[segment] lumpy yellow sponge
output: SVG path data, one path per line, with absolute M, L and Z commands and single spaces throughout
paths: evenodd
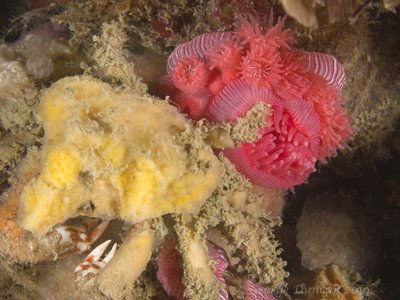
M 220 176 L 219 162 L 209 147 L 204 143 L 192 152 L 190 143 L 185 143 L 177 136 L 190 129 L 190 123 L 173 107 L 164 101 L 136 95 L 131 92 L 117 90 L 105 83 L 89 77 L 70 77 L 58 81 L 42 94 L 39 111 L 45 130 L 45 134 L 41 157 L 42 171 L 28 183 L 21 195 L 21 202 L 19 224 L 25 229 L 38 233 L 45 233 L 53 226 L 64 221 L 68 218 L 82 214 L 105 218 L 120 218 L 133 223 L 169 213 L 195 213 L 211 194 L 219 182 Z M 197 153 L 197 157 L 193 160 L 193 153 Z

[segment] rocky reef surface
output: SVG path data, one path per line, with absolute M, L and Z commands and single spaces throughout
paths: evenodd
M 106 0 L 20 0 L 1 4 L 0 83 L 0 298 L 6 299 L 244 299 L 397 299 L 400 263 L 399 192 L 400 141 L 398 136 L 400 108 L 400 40 L 397 30 L 400 24 L 395 1 L 333 1 L 323 7 L 322 1 L 177 0 L 173 1 Z M 285 128 L 306 135 L 289 140 L 285 149 L 305 146 L 318 140 L 318 149 L 296 151 L 305 157 L 309 153 L 315 159 L 301 158 L 294 162 L 272 148 L 264 151 L 270 156 L 249 159 L 251 168 L 241 162 L 258 151 L 243 150 L 239 159 L 228 151 L 242 144 L 266 147 L 258 138 L 260 133 L 281 139 L 286 138 Z M 331 74 L 323 74 L 317 59 L 313 73 L 303 65 L 306 51 L 325 53 L 336 59 L 332 66 L 342 66 L 347 80 L 343 88 L 339 79 L 331 90 L 325 81 Z M 260 158 L 267 164 L 265 173 L 281 180 L 254 182 L 254 166 L 260 168 Z M 298 111 L 289 107 L 299 96 L 311 102 Z M 343 119 L 333 122 L 328 115 L 334 105 Z M 328 90 L 335 100 L 325 105 L 313 100 L 327 97 Z M 229 107 L 234 93 L 240 93 L 243 101 Z M 286 180 L 292 175 L 283 171 L 302 173 L 294 182 Z M 317 110 L 318 122 L 306 119 Z M 185 71 L 204 70 L 189 78 Z M 284 100 L 275 101 L 265 88 Z M 254 60 L 253 52 L 264 58 L 262 62 Z M 221 41 L 221 48 L 213 47 L 216 40 Z M 249 99 L 250 107 L 239 106 Z M 307 126 L 315 128 L 314 138 Z M 287 13 L 287 20 L 277 19 Z M 212 39 L 204 38 L 207 31 Z

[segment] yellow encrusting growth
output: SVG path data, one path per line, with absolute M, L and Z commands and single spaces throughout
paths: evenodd
M 90 216 L 106 218 L 121 218 L 133 223 L 160 216 L 169 213 L 196 213 L 205 200 L 210 196 L 220 180 L 219 161 L 205 143 L 196 144 L 196 151 L 192 151 L 176 136 L 191 129 L 189 122 L 173 107 L 165 101 L 157 100 L 123 91 L 114 90 L 110 85 L 89 77 L 71 77 L 60 80 L 42 94 L 39 109 L 45 131 L 45 135 L 41 157 L 42 170 L 25 188 L 21 196 L 20 224 L 23 228 L 38 233 L 45 233 L 53 226 L 73 216 L 82 214 L 80 208 L 90 202 L 95 207 Z M 197 153 L 196 160 L 188 153 Z M 207 167 L 199 168 L 192 165 L 201 165 Z
M 44 181 L 53 186 L 59 188 L 65 187 L 75 181 L 79 173 L 81 167 L 81 163 L 79 160 L 79 155 L 72 150 L 61 147 L 53 150 L 49 153 L 47 159 L 47 163 L 43 172 L 42 177 Z
M 106 265 L 106 269 L 96 279 L 100 291 L 110 299 L 123 299 L 127 292 L 131 292 L 134 287 L 134 283 L 140 276 L 146 268 L 151 258 L 154 244 L 154 231 L 149 228 L 148 224 L 140 224 L 132 230 L 124 242 L 120 249 L 118 249 L 118 254 Z

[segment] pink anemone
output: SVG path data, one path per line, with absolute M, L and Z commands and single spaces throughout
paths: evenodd
M 294 39 L 292 33 L 290 29 L 283 29 L 285 18 L 279 18 L 274 26 L 274 21 L 273 10 L 261 20 L 259 16 L 249 15 L 245 15 L 239 16 L 239 21 L 236 26 L 235 32 L 238 37 L 242 38 L 245 43 L 254 42 L 265 44 L 275 48 L 286 48 L 290 45 L 294 43 Z
M 221 74 L 221 78 L 225 84 L 227 84 L 240 77 L 239 71 L 239 67 L 242 61 L 242 48 L 235 41 L 231 40 L 230 41 L 222 42 L 218 44 L 214 47 L 209 50 L 208 55 L 210 62 L 211 67 L 215 68 Z
M 207 107 L 212 99 L 213 95 L 208 89 L 202 89 L 198 91 L 193 93 L 181 93 L 175 97 L 175 103 L 179 108 L 181 112 L 187 114 L 191 119 L 195 120 L 199 120 L 203 118 Z
M 164 80 L 164 88 L 182 111 L 195 120 L 203 118 L 216 122 L 233 121 L 242 116 L 259 100 L 270 104 L 273 111 L 269 126 L 260 130 L 260 139 L 253 143 L 245 143 L 236 148 L 224 150 L 225 155 L 235 164 L 237 169 L 255 184 L 268 187 L 290 188 L 305 181 L 309 174 L 314 171 L 316 159 L 325 161 L 328 156 L 335 156 L 337 149 L 346 147 L 346 141 L 352 133 L 352 128 L 342 106 L 340 92 L 345 82 L 344 69 L 337 59 L 332 56 L 315 52 L 308 52 L 291 47 L 295 42 L 291 30 L 283 28 L 286 18 L 279 18 L 275 24 L 272 11 L 263 19 L 253 15 L 241 15 L 234 31 L 207 33 L 198 36 L 186 43 L 177 46 L 168 59 L 167 66 L 170 80 Z
M 271 124 L 260 130 L 260 139 L 252 143 L 243 143 L 239 147 L 225 149 L 224 153 L 242 174 L 254 183 L 266 187 L 289 188 L 301 183 L 315 170 L 316 157 L 319 151 L 320 131 L 320 123 L 318 114 L 313 110 L 312 105 L 301 99 L 294 101 L 285 101 L 279 97 L 270 89 L 255 88 L 249 85 L 243 80 L 237 80 L 226 87 L 209 105 L 208 113 L 213 121 L 233 121 L 242 116 L 257 102 L 261 101 L 271 105 L 273 112 L 272 117 L 268 119 Z
M 222 74 L 216 73 L 214 74 L 213 74 L 209 82 L 208 89 L 215 95 L 219 94 L 226 85 L 221 75 Z
M 290 29 L 283 29 L 284 25 L 285 25 L 286 17 L 281 17 L 283 18 L 278 18 L 278 20 L 275 25 L 270 28 L 264 35 L 264 38 L 269 44 L 273 45 L 278 48 L 288 48 L 295 43 L 292 32 Z M 271 23 L 273 23 L 273 15 L 271 10 L 270 18 L 272 19 Z
M 203 61 L 194 57 L 184 57 L 178 61 L 172 70 L 171 74 L 173 84 L 180 90 L 186 92 L 194 92 L 206 87 L 208 83 L 211 73 L 208 69 Z
M 249 15 L 244 14 L 239 16 L 238 21 L 236 24 L 235 33 L 242 38 L 246 42 L 248 42 L 260 38 L 265 32 L 265 28 L 270 28 L 273 24 L 264 24 L 264 29 L 261 23 L 262 23 L 258 15 L 247 14 Z M 271 21 L 273 19 L 268 18 L 268 21 Z
M 304 60 L 304 51 L 295 49 L 285 49 L 281 51 L 281 60 L 282 68 L 281 79 L 278 84 L 278 86 L 274 90 L 279 96 L 285 99 L 289 100 L 301 98 L 306 90 L 309 88 L 309 81 L 306 75 Z
M 238 67 L 242 60 L 242 49 L 233 39 L 228 41 L 222 42 L 218 44 L 212 48 L 208 51 L 208 57 L 210 61 L 211 66 L 218 68 L 221 73 L 227 71 L 238 71 Z
M 176 248 L 178 243 L 172 239 L 167 239 L 164 244 L 157 258 L 158 265 L 157 278 L 161 283 L 164 289 L 168 295 L 174 297 L 179 300 L 185 299 L 184 295 L 185 287 L 182 281 L 183 277 L 183 270 L 181 266 L 182 262 L 180 253 Z
M 337 150 L 347 146 L 345 142 L 350 136 L 352 132 L 352 129 L 349 120 L 340 104 L 341 100 L 340 93 L 333 87 L 328 85 L 326 81 L 320 76 L 309 72 L 307 75 L 311 83 L 310 88 L 304 93 L 304 98 L 311 103 L 318 114 L 319 114 L 321 122 L 321 141 L 318 159 L 325 160 L 326 157 L 335 156 Z
M 242 77 L 247 83 L 256 87 L 264 87 L 271 88 L 278 86 L 279 82 L 282 78 L 281 74 L 282 72 L 282 68 L 281 59 L 279 53 L 276 48 L 270 47 L 266 45 L 250 44 L 250 49 L 245 56 L 241 65 L 241 73 Z
M 218 246 L 210 241 L 207 241 L 207 246 L 208 254 L 213 260 L 215 264 L 214 267 L 214 274 L 217 280 L 221 283 L 224 288 L 220 289 L 219 294 L 220 300 L 225 300 L 229 299 L 229 296 L 226 288 L 226 282 L 224 276 L 225 272 L 229 265 L 229 263 L 227 255 L 224 249 Z

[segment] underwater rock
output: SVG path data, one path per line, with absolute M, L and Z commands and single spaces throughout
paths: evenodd
M 23 65 L 18 58 L 18 54 L 13 46 L 5 44 L 0 44 L 0 139 L 0 185 L 7 185 L 9 182 L 9 176 L 24 156 L 27 148 L 32 146 L 38 141 L 40 134 L 40 126 L 36 116 L 37 94 L 37 90 Z
M 307 299 L 314 300 L 351 300 L 374 299 L 374 292 L 372 288 L 360 283 L 362 281 L 360 275 L 352 275 L 336 265 L 331 265 L 315 271 L 310 286 L 301 285 L 297 287 L 298 294 L 304 293 L 307 294 Z
M 15 42 L 14 46 L 19 55 L 24 56 L 27 73 L 33 75 L 35 79 L 42 80 L 49 79 L 54 73 L 57 68 L 56 66 L 59 62 L 64 60 L 74 54 L 74 50 L 68 43 L 69 32 L 67 27 L 63 25 L 43 25 L 45 26 L 38 27 L 28 32 Z
M 318 203 L 319 197 L 313 199 L 306 203 L 297 225 L 297 247 L 300 249 L 302 257 L 302 265 L 308 269 L 313 270 L 324 267 L 331 264 L 335 264 L 348 269 L 359 271 L 365 268 L 369 257 L 369 247 L 366 240 L 362 236 L 360 231 L 355 222 L 350 215 L 345 212 L 334 208 L 324 207 L 322 203 Z
M 400 5 L 400 0 L 384 0 L 384 5 L 387 10 L 391 10 L 391 11 L 395 12 L 396 7 Z

